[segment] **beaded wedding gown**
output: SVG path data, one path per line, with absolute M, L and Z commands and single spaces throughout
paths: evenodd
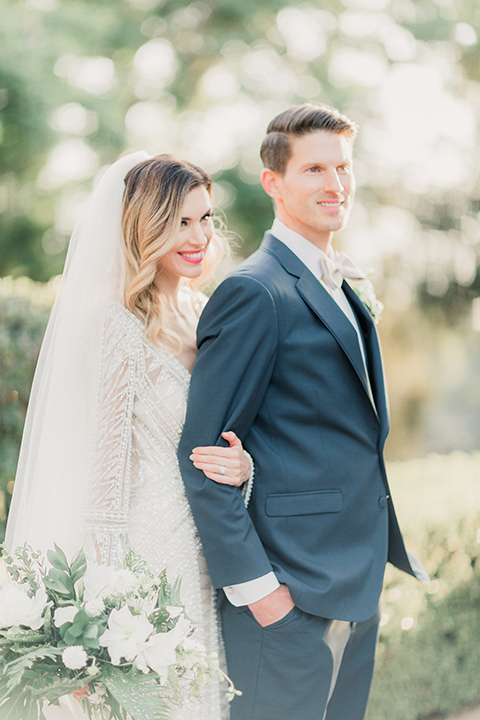
M 170 582 L 181 576 L 181 597 L 190 618 L 197 623 L 195 639 L 204 644 L 209 652 L 219 652 L 219 633 L 211 583 L 178 468 L 176 451 L 184 420 L 190 377 L 189 371 L 169 352 L 152 344 L 145 336 L 143 324 L 121 304 L 111 303 L 105 316 L 103 362 L 99 408 L 95 427 L 98 440 L 88 504 L 86 553 L 98 563 L 119 566 L 130 547 L 146 561 L 153 572 L 158 574 L 165 568 Z M 214 681 L 202 687 L 202 700 L 186 701 L 182 708 L 172 708 L 171 720 L 219 720 L 229 718 L 224 688 Z M 77 702 L 67 699 L 62 710 L 49 707 L 48 720 L 73 720 L 78 712 Z

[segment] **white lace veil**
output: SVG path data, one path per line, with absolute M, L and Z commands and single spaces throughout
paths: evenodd
M 27 543 L 36 549 L 44 551 L 56 543 L 70 556 L 81 547 L 84 530 L 83 513 L 92 445 L 92 430 L 99 389 L 99 376 L 102 353 L 102 337 L 100 323 L 96 322 L 106 301 L 122 301 L 124 265 L 120 225 L 125 176 L 131 168 L 149 157 L 145 152 L 137 152 L 121 158 L 106 171 L 89 197 L 72 234 L 61 284 L 48 324 L 35 373 L 25 425 L 12 501 L 7 525 L 6 544 L 8 550 Z

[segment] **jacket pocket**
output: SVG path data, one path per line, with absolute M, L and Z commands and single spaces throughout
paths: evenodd
M 323 491 L 317 491 L 271 494 L 267 495 L 265 503 L 265 511 L 267 516 L 272 517 L 282 517 L 300 515 L 308 515 L 326 513 L 339 513 L 343 508 L 343 495 L 341 490 L 327 490 Z

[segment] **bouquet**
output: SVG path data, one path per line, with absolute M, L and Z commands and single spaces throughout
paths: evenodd
M 49 568 L 43 555 L 26 546 L 16 550 L 13 556 L 4 554 L 0 562 L 0 715 L 3 720 L 41 720 L 48 703 L 59 705 L 61 696 L 72 695 L 83 705 L 86 716 L 94 720 L 165 720 L 173 704 L 181 705 L 187 696 L 200 696 L 200 686 L 216 678 L 228 682 L 227 695 L 230 700 L 238 693 L 227 676 L 219 669 L 217 656 L 206 654 L 205 648 L 195 640 L 195 626 L 189 619 L 180 601 L 180 582 L 169 583 L 164 572 L 156 578 L 141 559 L 130 550 L 121 570 L 87 563 L 84 553 L 80 551 L 70 564 L 59 546 L 48 552 Z

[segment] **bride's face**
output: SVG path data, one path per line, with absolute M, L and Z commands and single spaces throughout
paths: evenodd
M 160 283 L 164 283 L 169 280 L 173 281 L 181 277 L 192 278 L 198 277 L 203 271 L 203 263 L 208 244 L 213 234 L 212 208 L 210 196 L 204 186 L 198 186 L 188 193 L 183 204 L 181 216 L 181 222 L 176 243 L 173 248 L 163 256 L 161 266 Z

